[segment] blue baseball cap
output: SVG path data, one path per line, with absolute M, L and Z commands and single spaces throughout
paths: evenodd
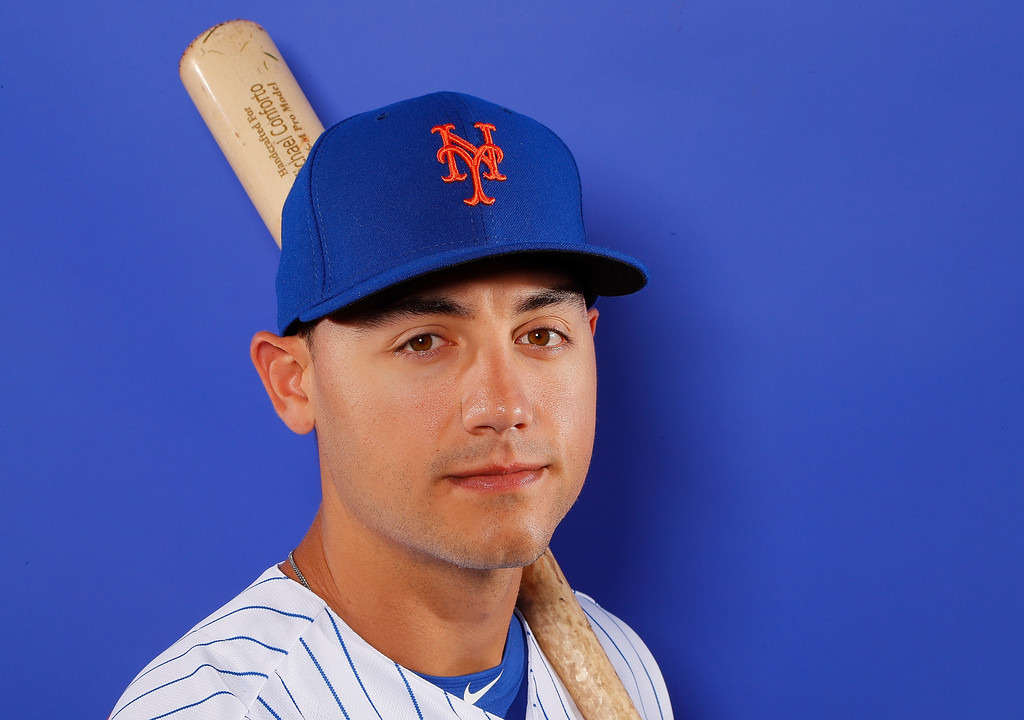
M 571 152 L 552 131 L 530 118 L 469 95 L 441 91 L 351 117 L 327 129 L 315 143 L 286 200 L 282 217 L 282 253 L 277 276 L 278 324 L 283 335 L 298 322 L 310 322 L 398 284 L 441 270 L 492 257 L 534 255 L 569 270 L 591 295 L 625 295 L 641 289 L 647 283 L 647 271 L 639 261 L 621 253 L 587 244 L 582 218 L 579 175 Z

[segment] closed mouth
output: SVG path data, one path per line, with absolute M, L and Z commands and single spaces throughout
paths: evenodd
M 512 490 L 526 486 L 535 482 L 540 478 L 547 466 L 540 464 L 517 464 L 507 465 L 496 465 L 484 466 L 454 473 L 448 476 L 449 480 L 459 486 L 467 489 L 483 491 L 491 491 Z

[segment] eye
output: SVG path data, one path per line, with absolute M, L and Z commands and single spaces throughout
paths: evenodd
M 530 331 L 517 338 L 516 342 L 522 344 L 528 344 L 540 347 L 556 347 L 568 342 L 566 337 L 557 331 L 547 328 L 539 328 Z
M 411 338 L 402 345 L 400 349 L 406 351 L 417 353 L 423 353 L 438 348 L 444 341 L 437 335 L 428 333 L 415 336 Z

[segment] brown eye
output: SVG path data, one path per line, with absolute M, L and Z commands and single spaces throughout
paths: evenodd
M 430 350 L 434 345 L 434 336 L 429 334 L 414 337 L 405 344 L 407 348 L 415 352 L 424 352 Z
M 545 329 L 531 331 L 528 335 L 528 342 L 535 345 L 546 346 L 550 344 L 553 333 L 549 330 Z
M 530 344 L 539 347 L 555 347 L 561 345 L 567 341 L 565 337 L 555 330 L 544 328 L 538 328 L 527 333 L 519 337 L 516 342 L 524 344 Z

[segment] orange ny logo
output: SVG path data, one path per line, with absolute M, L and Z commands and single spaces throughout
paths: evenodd
M 494 125 L 480 122 L 473 125 L 483 133 L 484 141 L 480 146 L 475 146 L 452 132 L 455 128 L 454 124 L 437 125 L 431 129 L 432 133 L 439 133 L 443 144 L 436 157 L 440 163 L 447 163 L 449 172 L 442 180 L 447 183 L 466 180 L 467 174 L 459 172 L 456 163 L 456 157 L 461 158 L 466 164 L 472 176 L 474 190 L 472 197 L 464 200 L 467 205 L 474 206 L 481 202 L 487 205 L 493 204 L 496 200 L 483 193 L 480 168 L 482 162 L 489 169 L 481 175 L 488 180 L 504 181 L 508 179 L 498 171 L 498 164 L 503 160 L 503 151 L 491 141 L 491 132 L 496 129 Z

